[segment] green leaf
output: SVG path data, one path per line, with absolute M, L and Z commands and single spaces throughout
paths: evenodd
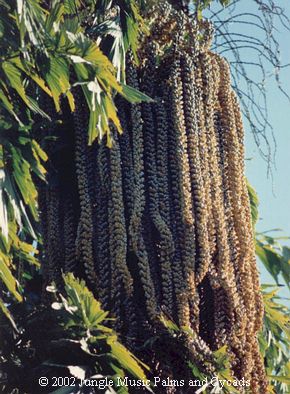
M 84 281 L 80 281 L 75 278 L 72 273 L 64 276 L 65 286 L 66 291 L 69 297 L 70 305 L 75 305 L 78 309 L 78 315 L 82 320 L 86 328 L 91 329 L 95 327 L 97 328 L 107 317 L 108 313 L 103 311 L 99 302 L 95 299 L 93 295 L 87 288 Z
M 99 349 L 101 343 L 101 348 L 110 348 L 106 355 L 112 364 L 112 368 L 121 368 L 135 377 L 139 379 L 146 379 L 143 368 L 148 370 L 148 367 L 139 360 L 119 342 L 116 333 L 110 328 L 101 324 L 107 320 L 108 312 L 103 311 L 100 304 L 86 286 L 84 281 L 76 279 L 73 274 L 70 273 L 63 276 L 65 284 L 66 298 L 61 295 L 61 301 L 57 306 L 56 311 L 61 311 L 61 307 L 67 311 L 67 315 L 62 315 L 65 319 L 64 323 L 67 328 L 71 327 L 74 331 L 74 338 L 76 338 L 77 326 L 83 334 L 78 341 L 81 345 L 82 350 L 91 356 L 100 357 L 99 350 L 97 354 L 93 352 L 93 349 Z
M 22 297 L 17 290 L 17 284 L 16 280 L 12 274 L 5 261 L 6 260 L 5 256 L 0 250 L 0 277 L 6 286 L 9 292 L 15 297 L 17 301 L 22 301 Z
M 145 374 L 143 370 L 140 366 L 140 363 L 136 357 L 126 349 L 123 345 L 116 341 L 109 341 L 109 344 L 111 348 L 112 355 L 120 362 L 121 366 L 129 372 L 135 377 L 138 379 L 145 380 L 146 378 Z
M 253 226 L 255 226 L 258 220 L 259 215 L 258 214 L 259 201 L 258 196 L 255 190 L 250 184 L 248 180 L 246 180 L 248 191 L 250 201 L 251 213 L 252 220 Z
M 29 107 L 30 105 L 29 101 L 24 88 L 23 85 L 23 81 L 22 77 L 21 72 L 13 63 L 8 61 L 4 61 L 2 64 L 2 69 L 4 72 L 11 86 L 19 95 L 27 106 Z
M 274 252 L 268 249 L 262 245 L 257 243 L 256 246 L 256 253 L 270 274 L 272 275 L 276 282 L 278 282 L 278 276 L 280 271 L 279 267 L 280 263 L 279 256 Z
M 19 57 L 15 58 L 10 61 L 15 64 L 18 68 L 36 83 L 44 92 L 50 96 L 52 96 L 52 95 L 51 91 L 47 88 L 45 81 L 31 69 L 28 67 L 24 67 Z
M 15 330 L 16 331 L 18 331 L 16 324 L 10 312 L 4 303 L 1 299 L 0 297 L 0 308 L 2 312 L 8 319 Z
M 55 106 L 57 111 L 60 111 L 60 107 L 59 100 L 61 94 L 65 94 L 69 91 L 70 87 L 69 74 L 69 65 L 67 61 L 63 58 L 59 57 L 50 57 L 47 61 L 47 70 L 44 75 L 44 78 L 49 87 L 51 91 Z
M 287 246 L 283 246 L 282 250 L 283 260 L 282 259 L 281 267 L 282 275 L 284 279 L 286 284 L 287 284 L 288 288 L 290 288 L 290 248 Z
M 24 226 L 27 233 L 31 235 L 35 239 L 37 238 L 30 219 L 29 218 L 27 211 L 23 202 L 19 195 L 18 191 L 16 190 L 15 183 L 12 177 L 6 171 L 5 178 L 5 191 L 8 197 L 14 212 L 13 211 L 14 217 L 19 227 L 20 232 Z
M 173 321 L 168 318 L 162 313 L 160 317 L 161 322 L 164 324 L 164 325 L 169 331 L 176 332 L 180 331 L 180 329 Z
M 154 101 L 154 100 L 145 94 L 130 86 L 125 84 L 121 83 L 122 88 L 122 92 L 121 93 L 130 103 L 134 104 L 138 103 L 145 102 L 149 103 Z
M 12 104 L 7 97 L 3 90 L 0 87 L 0 99 L 3 105 L 6 109 L 7 111 L 11 113 L 20 124 L 22 124 L 20 120 L 14 111 L 13 105 Z M 3 82 L 2 83 L 3 85 Z
M 7 241 L 8 237 L 8 230 L 9 232 L 8 225 L 8 219 L 7 204 L 4 191 L 4 186 L 3 188 L 5 177 L 5 173 L 2 168 L 0 171 L 0 227 L 2 234 Z
M 64 5 L 64 10 L 65 14 L 74 15 L 76 14 L 81 3 L 80 0 L 65 0 L 63 1 Z
M 264 265 L 267 270 L 271 275 L 274 279 L 277 284 L 279 284 L 279 280 L 280 274 L 284 280 L 288 287 L 290 282 L 290 272 L 289 249 L 287 246 L 283 247 L 278 241 L 282 237 L 274 238 L 267 235 L 258 233 L 256 236 L 256 253 L 259 258 Z
M 49 34 L 53 34 L 52 32 L 54 25 L 56 25 L 60 22 L 65 10 L 65 5 L 60 2 L 56 1 L 54 1 L 49 13 L 47 19 L 46 18 L 45 28 L 48 33 Z
M 288 376 L 268 376 L 268 378 L 270 378 L 272 380 L 290 385 L 290 377 Z

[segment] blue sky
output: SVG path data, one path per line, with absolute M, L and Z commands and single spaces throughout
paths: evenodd
M 257 225 L 257 230 L 261 232 L 279 228 L 283 231 L 271 234 L 276 235 L 290 236 L 290 136 L 290 102 L 278 92 L 274 81 L 268 81 L 268 96 L 270 112 L 269 118 L 273 128 L 277 144 L 276 161 L 276 168 L 273 168 L 273 180 L 267 176 L 267 165 L 260 155 L 251 133 L 246 128 L 246 157 L 252 159 L 246 161 L 246 174 L 250 182 L 257 192 L 260 200 L 259 213 L 260 219 Z M 281 74 L 281 81 L 290 89 L 290 69 L 285 69 Z M 287 37 L 281 37 L 281 43 L 285 49 L 285 58 L 287 57 L 286 46 Z M 262 269 L 262 282 L 269 281 L 269 276 Z M 288 62 L 290 62 L 290 53 L 288 50 Z M 280 242 L 290 244 L 290 242 L 284 240 Z M 290 34 L 289 32 L 288 45 L 290 41 Z
M 252 159 L 246 161 L 247 176 L 258 193 L 260 200 L 260 220 L 257 227 L 259 231 L 263 231 L 275 228 L 282 228 L 286 234 L 290 236 L 290 164 L 290 103 L 277 88 L 276 82 L 273 77 L 267 80 L 267 93 L 269 108 L 269 120 L 272 125 L 277 144 L 276 161 L 276 169 L 273 167 L 273 179 L 267 178 L 267 166 L 260 156 L 252 135 L 246 127 L 246 157 Z M 290 32 L 284 32 L 276 33 L 281 49 L 281 59 L 283 63 L 290 63 Z M 280 71 L 280 76 L 282 84 L 290 95 L 290 68 L 285 68 Z M 277 1 L 277 3 L 288 4 L 287 11 L 288 16 L 290 17 L 290 6 L 289 1 Z M 255 77 L 255 70 L 253 70 L 253 77 Z
M 275 166 L 272 179 L 267 175 L 267 164 L 261 157 L 252 135 L 246 123 L 245 144 L 246 142 L 246 157 L 252 160 L 246 160 L 246 174 L 250 182 L 257 192 L 259 197 L 260 203 L 259 209 L 260 219 L 257 225 L 257 230 L 261 232 L 279 228 L 283 232 L 272 233 L 278 235 L 290 236 L 290 132 L 290 103 L 286 97 L 279 91 L 274 76 L 268 78 L 266 86 L 269 109 L 269 120 L 272 125 L 277 145 Z M 290 52 L 289 48 L 290 36 L 290 32 L 282 31 L 275 33 L 279 42 L 281 50 L 281 61 L 285 64 L 290 63 Z M 280 71 L 281 83 L 290 95 L 290 68 L 285 68 Z M 261 268 L 262 282 L 270 282 L 270 276 Z M 276 1 L 283 6 L 287 6 L 287 14 L 290 18 L 290 2 L 284 1 Z M 255 79 L 255 71 L 253 68 L 252 75 Z M 290 245 L 290 241 L 281 241 L 284 242 Z M 243 6 L 246 6 L 247 1 L 245 1 Z M 269 73 L 274 70 L 268 69 Z

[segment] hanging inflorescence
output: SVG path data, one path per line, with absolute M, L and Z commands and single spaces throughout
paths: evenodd
M 226 344 L 235 376 L 251 380 L 252 393 L 265 393 L 265 376 L 256 337 L 261 325 L 263 311 L 254 251 L 253 233 L 244 167 L 243 128 L 238 101 L 231 87 L 229 66 L 226 61 L 209 50 L 211 28 L 205 26 L 199 31 L 185 14 L 172 10 L 170 6 L 161 5 L 152 27 L 152 33 L 140 50 L 141 64 L 137 66 L 129 55 L 127 63 L 127 83 L 152 97 L 154 102 L 131 105 L 118 97 L 116 101 L 123 131 L 122 136 L 112 129 L 113 147 L 109 150 L 103 142 L 88 147 L 86 134 L 88 118 L 80 89 L 74 92 L 77 105 L 72 121 L 66 124 L 66 136 L 74 148 L 74 155 L 63 154 L 51 165 L 58 182 L 49 185 L 40 207 L 42 212 L 45 253 L 48 279 L 59 281 L 62 271 L 73 271 L 83 276 L 102 303 L 116 317 L 116 326 L 132 349 L 138 348 L 159 324 L 161 312 L 181 326 L 189 327 L 198 339 L 192 347 L 198 358 Z M 61 182 L 69 171 L 71 182 Z

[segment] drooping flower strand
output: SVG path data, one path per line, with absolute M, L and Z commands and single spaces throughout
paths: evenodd
M 73 272 L 77 270 L 77 263 L 75 247 L 76 230 L 75 217 L 74 208 L 71 200 L 68 195 L 66 200 L 65 198 L 63 205 L 64 205 L 63 235 L 64 239 L 64 247 L 65 267 L 64 272 Z
M 210 249 L 208 235 L 208 209 L 206 205 L 206 199 L 204 191 L 204 186 L 201 169 L 201 159 L 198 148 L 199 144 L 198 131 L 198 114 L 196 111 L 196 107 L 194 87 L 195 83 L 194 74 L 194 66 L 191 57 L 187 54 L 181 59 L 183 84 L 183 98 L 186 130 L 188 145 L 191 187 L 191 191 L 193 202 L 193 209 L 195 217 L 196 239 L 196 248 L 198 251 L 196 273 L 196 284 L 200 283 L 208 271 L 210 263 Z
M 198 301 L 195 282 L 195 261 L 196 255 L 195 232 L 195 219 L 194 217 L 191 186 L 187 139 L 184 112 L 184 106 L 181 73 L 181 60 L 179 54 L 174 59 L 169 80 L 172 85 L 172 104 L 171 108 L 173 115 L 173 126 L 177 135 L 177 154 L 179 164 L 180 180 L 180 192 L 182 215 L 183 234 L 181 236 L 181 252 L 183 260 L 183 266 L 185 278 L 187 286 L 187 295 L 190 308 L 192 324 L 198 325 Z
M 207 141 L 208 157 L 210 158 L 209 167 L 210 186 L 213 209 L 213 218 L 215 226 L 216 237 L 217 269 L 219 276 L 220 284 L 228 294 L 231 305 L 231 316 L 232 326 L 234 326 L 235 316 L 235 310 L 238 305 L 234 280 L 233 269 L 230 263 L 229 253 L 228 237 L 225 218 L 222 187 L 221 174 L 221 169 L 218 164 L 217 155 L 217 143 L 214 128 L 214 113 L 216 94 L 218 83 L 218 75 L 213 76 L 214 68 L 213 70 L 211 59 L 208 53 L 204 53 L 200 57 L 202 72 L 203 83 L 204 103 L 205 132 L 207 137 Z
M 86 131 L 87 129 L 87 123 L 86 112 L 83 98 L 80 90 L 76 89 L 74 93 L 77 105 L 74 114 L 75 144 L 75 158 L 80 204 L 80 218 L 78 226 L 78 235 L 76 241 L 76 246 L 79 257 L 83 263 L 87 276 L 94 291 L 97 289 L 97 277 L 94 266 L 93 249 L 93 233 L 92 210 L 92 202 L 90 197 L 87 164 L 87 158 L 88 140 Z
M 238 138 L 240 147 L 240 154 L 241 174 L 242 192 L 241 203 L 244 208 L 247 226 L 247 231 L 249 235 L 249 238 L 251 254 L 250 253 L 252 279 L 253 283 L 253 288 L 255 292 L 256 303 L 255 314 L 256 321 L 255 326 L 256 332 L 262 328 L 262 323 L 264 311 L 262 297 L 260 290 L 259 279 L 259 274 L 257 268 L 256 260 L 254 251 L 255 249 L 253 237 L 253 225 L 251 217 L 249 195 L 245 176 L 244 175 L 244 131 L 241 112 L 237 98 L 236 94 L 232 91 L 232 101 L 233 109 L 235 116 L 235 121 L 237 133 Z
M 176 154 L 177 137 L 173 127 L 173 114 L 171 110 L 172 101 L 171 92 L 171 87 L 166 82 L 169 76 L 170 70 L 171 59 L 167 59 L 164 63 L 160 65 L 159 76 L 161 80 L 161 99 L 164 103 L 160 116 L 168 120 L 166 123 L 168 127 L 167 132 L 168 152 L 165 152 L 168 162 L 168 196 L 170 219 L 170 225 L 174 242 L 174 253 L 171 264 L 172 268 L 172 274 L 174 290 L 174 298 L 176 309 L 173 315 L 180 324 L 188 322 L 190 317 L 189 312 L 189 307 L 186 292 L 186 284 L 184 278 L 181 253 L 183 232 L 182 215 L 180 193 L 180 175 L 178 157 Z
M 102 280 L 100 282 L 99 296 L 102 303 L 107 310 L 109 310 L 111 306 L 111 298 L 110 294 L 111 282 L 111 270 L 110 259 L 109 240 L 110 232 L 109 234 L 108 203 L 108 197 L 109 193 L 108 184 L 108 161 L 107 159 L 105 142 L 103 140 L 98 148 L 96 160 L 96 174 L 97 204 L 95 214 L 97 217 L 97 236 L 98 234 L 96 249 L 97 258 L 96 259 L 96 267 Z
M 60 201 L 60 197 L 59 188 L 55 187 L 47 190 L 47 232 L 48 241 L 47 244 L 48 274 L 49 280 L 50 283 L 55 282 L 59 287 L 62 283 L 61 276 L 61 269 L 63 262 L 62 250 L 61 243 L 61 220 Z
M 144 103 L 142 106 L 143 129 L 144 141 L 145 172 L 146 188 L 148 195 L 149 214 L 153 224 L 158 233 L 159 243 L 158 247 L 159 253 L 158 253 L 160 261 L 155 263 L 160 264 L 161 278 L 158 280 L 161 281 L 162 301 L 167 312 L 171 315 L 173 310 L 172 291 L 172 282 L 170 261 L 172 257 L 173 247 L 173 243 L 171 231 L 161 216 L 159 209 L 159 200 L 157 174 L 155 138 L 155 127 L 153 107 L 150 103 Z M 143 74 L 141 88 L 147 95 L 153 97 L 155 93 L 154 89 L 155 83 L 156 66 L 155 59 L 156 57 L 154 47 L 149 46 L 146 58 L 146 63 L 143 69 Z
M 131 106 L 132 140 L 132 146 L 134 161 L 133 160 L 134 172 L 134 205 L 131 218 L 130 219 L 129 229 L 130 245 L 136 256 L 139 270 L 140 279 L 144 293 L 146 308 L 149 318 L 155 320 L 157 315 L 156 306 L 155 293 L 149 265 L 147 252 L 144 243 L 142 225 L 142 221 L 145 205 L 144 166 L 143 155 L 144 155 L 143 132 L 143 124 L 140 105 L 136 104 Z M 127 79 L 129 84 L 135 88 L 139 88 L 137 73 L 135 68 L 131 61 L 128 66 L 127 71 Z

